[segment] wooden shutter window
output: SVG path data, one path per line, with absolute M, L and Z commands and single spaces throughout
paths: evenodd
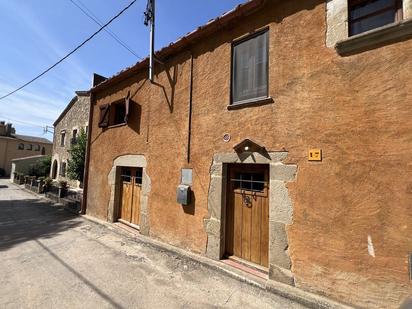
M 109 104 L 105 104 L 100 106 L 100 115 L 99 122 L 98 126 L 101 128 L 104 128 L 109 126 L 109 112 L 110 106 Z
M 126 123 L 128 122 L 128 118 L 130 109 L 130 91 L 129 91 L 125 100 L 125 113 L 124 122 Z

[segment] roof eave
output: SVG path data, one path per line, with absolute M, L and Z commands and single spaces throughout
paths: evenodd
M 223 27 L 240 18 L 253 14 L 257 10 L 263 7 L 267 0 L 252 0 L 240 5 L 218 17 L 209 21 L 209 22 L 193 31 L 180 38 L 174 42 L 156 52 L 156 56 L 161 59 L 168 57 L 179 52 L 193 44 L 198 40 L 208 36 L 219 30 Z M 96 93 L 131 76 L 137 72 L 149 66 L 149 60 L 147 56 L 146 58 L 132 66 L 123 70 L 94 87 L 90 89 L 90 93 Z

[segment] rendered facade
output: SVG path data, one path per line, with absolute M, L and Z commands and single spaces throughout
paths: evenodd
M 86 187 L 87 214 L 111 222 L 119 221 L 139 229 L 141 233 L 219 261 L 227 259 L 258 269 L 267 275 L 268 280 L 276 280 L 358 306 L 373 308 L 397 308 L 412 292 L 409 258 L 412 247 L 412 213 L 409 208 L 412 195 L 410 152 L 412 148 L 412 95 L 410 81 L 412 66 L 411 0 L 403 1 L 401 6 L 383 7 L 389 23 L 371 29 L 368 18 L 379 13 L 363 13 L 356 4 L 337 0 L 253 1 L 238 7 L 161 50 L 156 55 L 164 64 L 157 63 L 154 82 L 148 80 L 148 59 L 140 62 L 91 89 L 91 110 L 89 130 L 89 154 Z
M 15 130 L 11 123 L 6 124 L 3 120 L 0 124 L 0 168 L 4 169 L 5 173 L 5 176 L 9 176 L 11 172 L 12 164 L 13 159 L 28 157 L 39 155 L 51 155 L 52 143 L 45 138 L 30 136 L 16 134 Z

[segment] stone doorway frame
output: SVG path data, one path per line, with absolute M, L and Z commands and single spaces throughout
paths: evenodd
M 286 184 L 295 180 L 297 172 L 297 165 L 283 163 L 289 153 L 285 151 L 277 152 L 266 152 L 258 151 L 256 152 L 230 153 L 223 153 L 215 154 L 213 158 L 213 162 L 210 169 L 210 184 L 208 196 L 208 211 L 209 217 L 204 220 L 204 228 L 207 234 L 208 238 L 206 249 L 206 256 L 215 260 L 219 260 L 224 256 L 225 242 L 225 229 L 227 166 L 234 163 L 243 164 L 264 164 L 269 165 L 269 278 L 278 281 L 292 285 L 294 285 L 294 279 L 291 270 L 291 261 L 288 252 L 288 242 L 286 226 L 292 224 L 293 211 L 293 207 Z
M 149 228 L 150 230 L 149 221 L 148 198 L 151 188 L 151 182 L 150 178 L 147 174 L 147 162 L 144 155 L 125 155 L 117 157 L 114 161 L 112 168 L 108 176 L 108 182 L 111 188 L 110 200 L 109 201 L 107 217 L 109 222 L 113 223 L 117 220 L 120 200 L 120 179 L 121 167 L 138 167 L 142 168 L 142 187 L 140 199 L 140 233 L 144 235 L 149 235 Z

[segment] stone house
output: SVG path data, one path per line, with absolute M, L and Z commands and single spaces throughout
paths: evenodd
M 90 95 L 89 91 L 75 91 L 76 94 L 56 120 L 53 125 L 54 129 L 53 147 L 52 164 L 50 174 L 51 178 L 57 181 L 67 181 L 71 187 L 77 188 L 81 185 L 79 181 L 71 180 L 66 176 L 67 162 L 70 157 L 69 150 L 72 144 L 76 143 L 77 139 L 82 129 L 83 130 L 88 133 L 88 126 L 90 106 Z
M 15 129 L 11 123 L 5 123 L 4 121 L 0 121 L 0 168 L 5 171 L 5 176 L 9 176 L 11 172 L 12 164 L 13 159 L 21 158 L 38 155 L 51 155 L 52 143 L 48 139 L 39 137 L 22 135 L 16 134 Z
M 410 255 L 412 251 L 412 213 L 409 208 L 412 194 L 410 151 L 412 147 L 412 94 L 410 80 L 412 65 L 412 0 L 396 1 L 297 0 L 283 1 L 252 0 L 213 20 L 156 53 L 155 80 L 148 81 L 148 58 L 122 71 L 91 90 L 91 106 L 85 191 L 86 214 L 111 222 L 119 221 L 139 229 L 141 233 L 233 266 L 242 265 L 259 270 L 267 279 L 280 281 L 354 305 L 372 308 L 395 308 L 412 293 Z

